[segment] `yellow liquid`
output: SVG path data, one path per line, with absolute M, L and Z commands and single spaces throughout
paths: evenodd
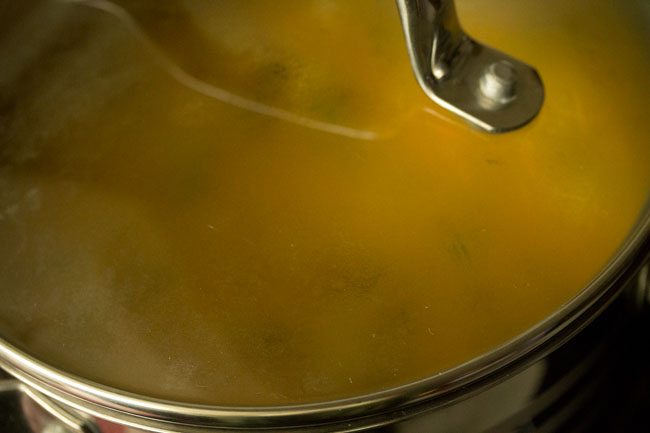
M 537 67 L 545 81 L 546 101 L 540 116 L 526 128 L 502 136 L 477 133 L 425 98 L 412 76 L 395 5 L 390 1 L 144 1 L 115 3 L 119 9 L 99 10 L 83 3 L 25 2 L 6 15 L 23 25 L 0 25 L 0 57 L 7 63 L 0 71 L 0 336 L 51 365 L 99 383 L 155 397 L 217 405 L 279 405 L 320 401 L 370 393 L 433 375 L 485 353 L 536 324 L 572 298 L 604 267 L 636 222 L 650 191 L 650 128 L 646 118 L 650 93 L 649 24 L 633 5 L 603 0 L 457 0 L 459 14 L 468 33 Z M 237 96 L 240 107 L 226 102 L 215 89 Z M 127 23 L 116 11 L 130 14 L 137 29 Z

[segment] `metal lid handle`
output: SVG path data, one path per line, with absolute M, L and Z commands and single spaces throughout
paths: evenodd
M 419 84 L 427 95 L 438 104 L 460 116 L 473 125 L 488 132 L 503 132 L 519 128 L 532 120 L 540 110 L 544 99 L 543 84 L 536 70 L 530 66 L 501 52 L 481 44 L 465 34 L 460 25 L 453 0 L 396 0 L 403 26 L 412 66 Z

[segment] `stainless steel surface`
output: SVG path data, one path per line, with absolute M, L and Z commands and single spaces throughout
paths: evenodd
M 60 405 L 16 379 L 0 377 L 0 407 L 10 406 L 13 401 L 15 406 L 11 415 L 13 420 L 6 421 L 8 414 L 0 410 L 0 418 L 4 417 L 5 421 L 2 425 L 4 433 L 94 433 L 100 431 L 90 420 L 87 416 Z
M 458 20 L 453 0 L 397 0 L 412 66 L 418 82 L 426 94 L 439 105 L 460 116 L 474 126 L 488 132 L 506 132 L 523 126 L 531 121 L 541 109 L 544 97 L 543 83 L 536 70 L 530 66 L 501 52 L 477 42 L 463 31 Z
M 638 276 L 636 296 L 636 302 L 639 308 L 645 308 L 650 306 L 650 260 L 641 269 Z

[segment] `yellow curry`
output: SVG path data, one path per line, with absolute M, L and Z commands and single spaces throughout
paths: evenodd
M 44 1 L 14 2 L 0 21 L 0 284 L 0 336 L 52 366 L 108 386 L 160 398 L 219 405 L 285 405 L 349 397 L 377 391 L 434 375 L 494 349 L 544 319 L 581 291 L 607 263 L 638 219 L 650 191 L 650 124 L 647 119 L 650 96 L 650 29 L 643 3 L 600 0 L 457 0 L 458 13 L 469 34 L 538 68 L 545 84 L 546 98 L 541 114 L 524 129 L 497 136 L 476 131 L 427 99 L 413 77 L 395 4 L 391 0 L 211 1 L 190 0 Z

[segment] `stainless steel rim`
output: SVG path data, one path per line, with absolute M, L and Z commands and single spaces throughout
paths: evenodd
M 335 422 L 385 413 L 394 410 L 403 410 L 402 416 L 409 416 L 403 409 L 425 402 L 430 406 L 446 405 L 459 398 L 457 391 L 462 387 L 464 396 L 471 392 L 472 387 L 479 388 L 498 379 L 499 372 L 521 366 L 542 356 L 552 348 L 552 343 L 558 344 L 586 325 L 613 299 L 633 276 L 650 253 L 650 210 L 648 205 L 633 232 L 609 263 L 591 283 L 570 301 L 541 323 L 490 352 L 448 371 L 410 384 L 352 398 L 313 404 L 271 407 L 227 407 L 187 404 L 145 397 L 104 386 L 56 369 L 38 360 L 0 338 L 0 366 L 34 388 L 62 402 L 100 416 L 142 425 L 154 422 L 146 427 L 151 430 L 166 431 L 159 426 L 179 424 L 208 427 L 240 428 L 301 426 Z

